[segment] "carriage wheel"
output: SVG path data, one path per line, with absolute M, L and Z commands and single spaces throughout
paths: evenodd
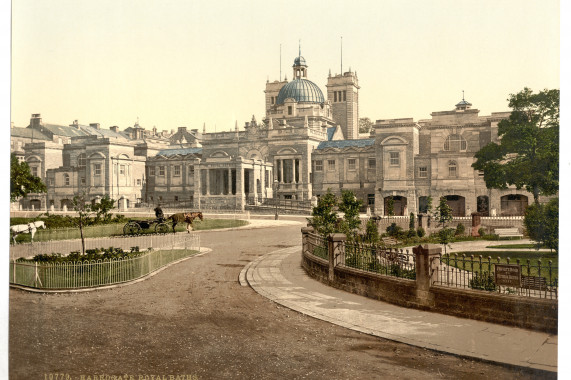
M 158 233 L 168 233 L 170 229 L 168 225 L 165 223 L 158 223 L 155 228 L 155 231 Z
M 141 231 L 141 227 L 135 222 L 128 222 L 124 227 L 124 234 L 129 235 L 139 234 Z

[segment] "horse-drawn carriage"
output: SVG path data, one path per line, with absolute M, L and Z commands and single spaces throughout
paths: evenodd
M 151 220 L 130 220 L 124 225 L 123 231 L 125 235 L 133 235 L 141 233 L 142 230 L 150 230 L 154 224 L 154 231 L 157 233 L 168 233 L 171 227 L 166 223 L 166 219 L 162 218 Z

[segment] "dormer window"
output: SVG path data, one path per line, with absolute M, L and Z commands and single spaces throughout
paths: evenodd
M 444 144 L 444 151 L 449 151 L 453 152 L 466 151 L 467 147 L 467 142 L 461 135 L 455 134 L 453 134 L 448 136 Z

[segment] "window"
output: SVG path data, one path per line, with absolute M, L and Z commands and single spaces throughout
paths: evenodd
M 323 171 L 323 161 L 321 160 L 315 160 L 315 171 Z
M 38 167 L 36 166 L 32 166 L 31 168 L 30 166 L 31 172 L 31 174 L 36 177 L 38 177 Z
M 165 176 L 165 167 L 163 166 L 159 166 L 159 176 Z
M 419 167 L 419 178 L 427 178 L 428 176 L 428 174 L 427 167 Z
M 478 177 L 484 177 L 484 171 L 478 171 Z
M 376 159 L 374 158 L 369 158 L 368 160 L 368 164 L 369 168 L 376 168 Z
M 328 170 L 333 171 L 331 170 L 335 170 L 335 160 L 328 160 Z
M 335 91 L 334 94 L 334 102 L 337 102 L 337 91 Z
M 49 178 L 48 182 L 49 186 L 54 186 L 54 180 L 53 178 Z
M 149 169 L 149 176 L 155 176 L 155 168 L 154 166 L 150 166 Z
M 292 106 L 288 106 L 288 115 L 292 115 Z
M 355 170 L 356 168 L 356 159 L 354 159 L 350 158 L 349 160 L 348 158 L 348 170 Z
M 400 157 L 399 152 L 389 152 L 389 164 L 392 166 L 399 166 L 400 164 Z
M 84 177 L 80 177 L 80 181 L 81 185 L 85 185 L 86 183 L 86 178 Z
M 275 101 L 275 97 L 272 96 L 271 99 L 271 105 L 274 105 Z
M 448 136 L 444 144 L 444 151 L 465 151 L 467 148 L 467 143 L 465 139 L 461 136 L 456 134 L 453 134 Z
M 136 185 L 139 186 L 141 186 L 141 179 L 137 179 L 136 181 Z
M 94 164 L 94 175 L 97 176 L 101 175 L 101 164 Z
M 188 175 L 190 178 L 194 178 L 194 166 L 189 166 L 188 169 Z
M 86 165 L 86 155 L 83 153 L 78 156 L 78 167 L 81 169 L 85 169 Z
M 457 166 L 456 162 L 452 161 L 450 161 L 448 165 L 449 173 L 449 177 L 457 177 Z
M 367 199 L 367 204 L 370 206 L 374 206 L 375 202 L 375 194 L 368 194 Z
M 125 165 L 120 165 L 119 168 L 119 174 L 121 175 L 125 175 Z
M 174 196 L 174 201 L 177 202 L 178 202 L 179 198 L 178 196 Z
M 344 90 L 343 93 L 343 101 L 346 101 L 346 90 Z
M 68 174 L 66 173 L 65 172 L 63 176 L 64 180 L 64 184 L 65 186 L 69 186 L 70 184 L 70 178 Z
M 181 169 L 180 165 L 175 165 L 174 168 L 174 176 L 176 177 L 180 177 L 181 175 Z

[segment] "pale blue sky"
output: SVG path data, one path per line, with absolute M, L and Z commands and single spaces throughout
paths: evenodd
M 528 86 L 535 90 L 559 87 L 559 1 L 328 1 L 309 1 L 297 4 L 286 1 L 135 1 L 19 0 L 12 3 L 12 120 L 16 126 L 27 126 L 31 113 L 41 113 L 45 122 L 68 124 L 77 119 L 84 124 L 99 122 L 105 128 L 116 124 L 122 129 L 132 125 L 138 118 L 144 127 L 170 130 L 182 126 L 201 129 L 205 122 L 208 131 L 233 129 L 236 119 L 240 127 L 254 115 L 260 120 L 264 115 L 264 88 L 266 80 L 280 79 L 280 43 L 282 47 L 282 74 L 291 79 L 291 68 L 301 38 L 302 54 L 309 64 L 309 78 L 324 91 L 329 68 L 333 74 L 340 72 L 340 37 L 343 36 L 343 69 L 357 71 L 360 83 L 360 116 L 374 119 L 403 117 L 430 118 L 430 112 L 452 109 L 466 91 L 466 99 L 485 114 L 508 109 L 506 100 L 509 94 Z

